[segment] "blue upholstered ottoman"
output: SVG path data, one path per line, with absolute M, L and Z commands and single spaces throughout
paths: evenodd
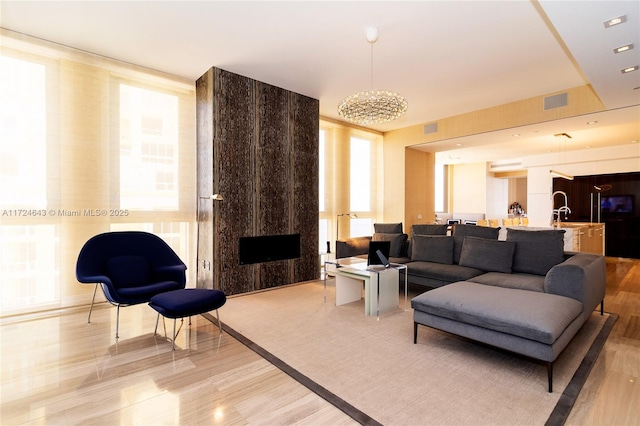
M 159 294 L 151 298 L 149 304 L 152 308 L 158 312 L 158 317 L 154 333 L 157 332 L 158 321 L 160 314 L 167 318 L 174 319 L 173 343 L 171 348 L 175 349 L 176 327 L 176 319 L 181 318 L 188 317 L 216 310 L 216 314 L 220 331 L 222 334 L 221 324 L 219 316 L 218 309 L 226 303 L 226 296 L 224 292 L 219 290 L 203 289 L 180 289 Z

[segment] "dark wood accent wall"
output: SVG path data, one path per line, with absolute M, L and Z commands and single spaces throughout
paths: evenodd
M 319 278 L 318 243 L 318 175 L 319 101 L 296 93 L 216 68 L 212 68 L 196 81 L 197 113 L 197 138 L 198 196 L 220 193 L 225 201 L 198 200 L 198 256 L 197 287 L 202 288 L 216 288 L 234 294 Z M 301 257 L 297 259 L 268 262 L 250 265 L 239 265 L 239 237 L 291 234 L 301 234 Z

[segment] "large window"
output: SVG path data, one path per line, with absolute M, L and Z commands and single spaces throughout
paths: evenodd
M 0 56 L 0 316 L 89 303 L 93 288 L 79 284 L 75 278 L 75 264 L 80 247 L 93 235 L 114 230 L 146 230 L 160 236 L 176 250 L 193 276 L 195 247 L 192 237 L 195 218 L 195 84 L 115 61 L 0 29 L 2 49 Z
M 368 217 L 350 218 L 350 228 L 349 237 L 367 236 L 372 234 L 373 221 L 371 217 L 372 213 L 371 202 L 372 178 L 371 168 L 372 164 L 372 148 L 373 142 L 369 140 L 355 137 L 351 137 L 350 142 L 350 212 L 359 212 L 361 216 L 370 216 Z
M 435 186 L 434 190 L 435 202 L 435 212 L 441 213 L 445 213 L 448 211 L 447 204 L 447 196 L 448 192 L 447 189 L 448 181 L 446 178 L 446 174 L 448 170 L 448 166 L 443 164 L 435 164 Z
M 18 208 L 41 209 L 46 207 L 47 181 L 46 176 L 47 136 L 46 105 L 46 71 L 44 65 L 3 55 L 0 59 L 0 199 L 4 208 Z
M 326 189 L 326 154 L 325 156 L 326 148 L 326 144 L 325 139 L 326 133 L 324 130 L 320 130 L 319 137 L 319 211 L 323 213 L 326 209 L 325 201 L 326 195 L 325 187 Z
M 319 237 L 318 246 L 319 254 L 330 250 L 330 245 L 328 248 L 326 244 L 331 239 L 330 237 L 329 220 L 326 214 L 326 199 L 327 195 L 326 190 L 327 185 L 326 184 L 327 175 L 326 170 L 326 133 L 324 130 L 320 130 L 319 137 L 319 215 Z
M 125 84 L 120 84 L 119 96 L 120 140 L 120 205 L 121 209 L 142 210 L 175 210 L 179 209 L 178 186 L 179 143 L 178 132 L 178 96 Z
M 335 240 L 373 234 L 373 222 L 380 220 L 381 214 L 381 198 L 376 195 L 382 192 L 381 182 L 383 181 L 378 174 L 382 173 L 383 167 L 381 163 L 383 156 L 379 153 L 382 149 L 382 136 L 376 133 L 353 128 L 347 125 L 326 122 L 321 120 L 319 161 L 320 169 L 320 239 L 319 244 L 321 251 L 326 251 L 326 242 L 333 248 Z
M 372 142 L 361 138 L 352 137 L 350 141 L 350 210 L 353 212 L 369 212 L 371 209 L 371 201 L 370 197 L 371 191 L 371 148 Z
M 46 69 L 43 64 L 3 55 L 0 59 L 0 224 L 0 312 L 23 306 L 34 305 L 44 305 L 58 301 L 60 296 L 59 274 L 55 264 L 57 249 L 60 245 L 57 225 L 44 223 L 48 214 L 47 207 L 47 151 L 46 78 Z

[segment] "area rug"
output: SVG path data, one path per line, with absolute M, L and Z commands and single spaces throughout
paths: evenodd
M 589 359 L 594 362 L 615 320 L 615 315 L 600 315 L 595 312 L 554 364 L 554 393 L 547 393 L 547 373 L 545 364 L 426 327 L 420 327 L 417 344 L 413 344 L 413 318 L 409 303 L 405 311 L 403 299 L 398 309 L 382 315 L 379 320 L 364 315 L 364 301 L 356 302 L 336 307 L 334 287 L 328 285 L 325 302 L 322 282 L 310 282 L 231 298 L 221 310 L 221 318 L 226 332 L 238 339 L 315 392 L 334 404 L 361 424 L 410 425 L 424 424 L 441 425 L 469 425 L 562 424 L 590 370 Z

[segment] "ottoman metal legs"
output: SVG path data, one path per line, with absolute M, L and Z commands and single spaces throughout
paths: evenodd
M 154 334 L 157 330 L 160 314 L 164 317 L 174 319 L 173 335 L 172 342 L 172 349 L 175 349 L 175 340 L 177 336 L 176 327 L 176 322 L 178 318 L 183 319 L 188 316 L 190 325 L 190 316 L 200 314 L 215 310 L 218 322 L 218 325 L 221 335 L 222 331 L 218 309 L 226 303 L 226 295 L 221 290 L 199 289 L 181 289 L 159 294 L 151 298 L 149 305 L 158 312 Z

